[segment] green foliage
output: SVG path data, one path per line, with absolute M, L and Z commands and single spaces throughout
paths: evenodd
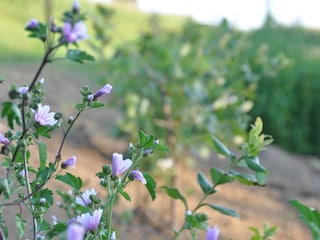
M 320 97 L 319 93 L 320 89 L 320 70 L 318 61 L 320 50 L 320 35 L 319 31 L 301 28 L 302 27 L 286 27 L 275 24 L 271 26 L 266 26 L 249 34 L 249 38 L 253 44 L 253 48 L 251 54 L 255 54 L 255 48 L 262 43 L 271 53 L 279 56 L 286 65 L 286 67 L 280 70 L 276 77 L 266 78 L 261 78 L 257 90 L 257 97 L 251 116 L 261 116 L 264 120 L 265 124 L 265 128 L 277 141 L 276 143 L 290 151 L 299 153 L 312 154 L 320 156 L 320 150 L 319 146 L 320 142 Z M 277 62 L 273 58 L 271 63 Z
M 58 175 L 56 178 L 56 179 L 61 181 L 73 188 L 73 189 L 80 190 L 80 189 L 82 186 L 82 182 L 81 178 L 73 176 L 72 174 L 68 173 L 64 174 L 66 175 Z
M 312 234 L 313 238 L 313 240 L 319 240 L 320 238 L 320 214 L 319 210 L 314 209 L 307 206 L 303 204 L 296 200 L 290 200 L 289 202 L 292 206 L 296 208 L 296 209 L 300 214 L 300 218 L 309 228 Z
M 90 55 L 84 51 L 83 51 L 76 49 L 69 49 L 66 54 L 66 58 L 69 60 L 77 62 L 83 64 L 85 60 L 86 61 L 94 61 L 94 57 Z
M 188 207 L 188 203 L 186 198 L 177 188 L 171 188 L 166 186 L 162 187 L 170 198 L 182 201 L 185 208 L 186 216 L 184 224 L 179 231 L 175 231 L 175 239 L 183 230 L 189 230 L 194 239 L 196 239 L 198 229 L 202 229 L 208 225 L 205 225 L 206 221 L 198 220 L 197 216 L 199 209 L 206 206 L 224 215 L 240 218 L 240 215 L 234 210 L 230 208 L 212 203 L 207 202 L 207 197 L 218 192 L 217 187 L 221 185 L 233 182 L 234 180 L 238 180 L 241 184 L 250 185 L 264 186 L 268 176 L 268 171 L 259 163 L 258 156 L 260 152 L 264 150 L 265 146 L 269 145 L 272 141 L 271 137 L 263 134 L 262 133 L 263 126 L 261 118 L 257 118 L 250 131 L 248 134 L 249 136 L 247 141 L 243 143 L 241 148 L 243 152 L 239 158 L 233 153 L 220 141 L 216 137 L 212 137 L 213 148 L 217 150 L 218 153 L 229 157 L 229 166 L 227 170 L 222 170 L 212 167 L 210 169 L 211 183 L 203 173 L 199 172 L 197 176 L 197 180 L 198 184 L 202 190 L 203 196 L 192 211 Z M 265 228 L 264 238 L 252 238 L 256 240 L 268 239 L 268 237 L 272 235 L 275 230 L 274 228 L 269 229 Z M 256 229 L 252 228 L 256 234 L 256 237 L 260 236 Z M 245 169 L 243 172 L 237 169 L 239 168 Z M 248 173 L 248 169 L 254 172 L 252 173 Z M 201 216 L 209 216 L 206 214 L 201 214 Z
M 255 234 L 249 239 L 252 240 L 269 240 L 274 234 L 277 229 L 277 226 L 269 227 L 269 225 L 268 224 L 264 224 L 263 231 L 263 233 L 260 233 L 259 229 L 255 227 L 249 227 L 249 229 Z

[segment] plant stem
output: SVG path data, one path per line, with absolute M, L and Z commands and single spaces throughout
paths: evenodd
M 109 205 L 109 211 L 108 215 L 109 213 L 108 222 L 108 233 L 107 240 L 110 240 L 111 236 L 112 220 L 113 215 L 112 217 L 113 208 L 114 200 L 117 194 L 117 188 L 113 193 L 110 187 L 110 185 L 108 182 L 107 186 L 108 194 L 109 192 L 110 201 L 108 201 Z
M 61 152 L 64 145 L 66 139 L 72 127 L 76 121 L 79 117 L 83 110 L 81 111 L 79 111 L 76 115 L 74 119 L 69 125 L 69 126 L 63 136 L 63 138 L 60 145 L 56 156 L 55 163 L 55 164 L 59 161 L 61 160 Z
M 30 206 L 32 214 L 33 215 L 34 210 L 34 206 L 31 202 L 31 190 L 29 177 L 28 172 L 28 166 L 26 152 L 25 146 L 23 149 L 23 158 L 24 168 L 26 184 L 27 192 L 30 204 Z M 32 215 L 33 225 L 33 239 L 36 240 L 37 234 L 37 221 L 35 217 L 33 216 Z

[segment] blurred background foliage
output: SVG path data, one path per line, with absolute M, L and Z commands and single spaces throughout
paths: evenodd
M 107 9 L 93 5 L 86 1 L 81 1 L 81 6 L 88 14 L 91 39 L 90 44 L 84 42 L 80 44 L 97 57 L 98 67 L 86 68 L 87 74 L 103 81 L 109 81 L 116 85 L 118 93 L 112 96 L 120 96 L 115 102 L 123 111 L 122 120 L 119 124 L 121 132 L 130 132 L 139 128 L 171 141 L 172 130 L 181 141 L 180 151 L 192 140 L 197 140 L 195 133 L 211 132 L 225 138 L 233 134 L 241 136 L 255 116 L 261 116 L 264 122 L 265 132 L 274 136 L 275 143 L 293 152 L 320 156 L 320 69 L 319 65 L 320 49 L 320 30 L 305 29 L 299 26 L 285 27 L 278 24 L 269 15 L 262 28 L 243 33 L 229 26 L 226 21 L 217 26 L 206 26 L 195 23 L 186 18 L 165 15 L 150 19 L 150 15 L 143 13 L 132 3 L 124 1 L 117 1 L 113 4 L 107 5 Z M 0 4 L 0 27 L 3 34 L 0 39 L 0 64 L 26 64 L 40 57 L 43 50 L 37 42 L 26 38 L 27 34 L 23 29 L 31 17 L 44 21 L 46 18 L 44 1 L 2 0 Z M 69 7 L 72 1 L 57 0 L 52 2 L 52 14 L 56 16 L 55 21 L 59 22 L 60 13 Z M 84 72 L 83 68 L 72 65 L 70 69 Z M 155 125 L 148 121 L 153 118 Z

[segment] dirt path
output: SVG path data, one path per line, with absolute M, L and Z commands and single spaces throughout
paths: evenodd
M 254 226 L 261 228 L 267 221 L 271 226 L 275 225 L 279 226 L 274 239 L 289 240 L 311 239 L 310 235 L 304 226 L 299 221 L 296 212 L 288 203 L 288 199 L 296 199 L 320 210 L 320 161 L 312 157 L 293 155 L 286 152 L 275 146 L 271 146 L 261 156 L 262 162 L 271 173 L 266 187 L 262 188 L 254 187 L 246 187 L 239 184 L 232 184 L 224 187 L 212 198 L 212 202 L 232 208 L 238 211 L 241 216 L 240 220 L 220 215 L 208 209 L 211 225 L 217 224 L 221 231 L 220 240 L 229 239 L 240 240 L 249 239 L 251 234 L 247 227 Z M 127 145 L 126 141 L 119 141 L 111 138 L 108 132 L 114 125 L 117 114 L 115 110 L 109 109 L 88 113 L 77 123 L 77 130 L 73 130 L 68 143 L 63 152 L 63 157 L 68 157 L 72 155 L 77 155 L 78 159 L 76 170 L 72 170 L 73 174 L 85 178 L 85 186 L 99 189 L 97 178 L 93 177 L 102 165 L 109 163 L 111 154 L 116 151 L 121 152 L 126 150 Z M 121 223 L 121 239 L 169 239 L 166 231 L 160 228 L 164 222 L 160 213 L 168 203 L 168 199 L 159 189 L 159 198 L 153 203 L 145 203 L 145 210 L 143 215 L 140 211 L 132 210 L 144 189 L 138 184 L 134 184 L 130 187 L 133 197 L 131 204 L 121 200 L 116 210 L 118 222 Z M 56 72 L 56 68 L 50 67 L 46 72 L 45 87 L 47 92 L 46 103 L 52 105 L 53 110 L 58 109 L 71 115 L 74 113 L 73 107 L 78 98 L 78 89 L 84 84 L 90 84 L 88 80 L 74 73 Z M 200 191 L 196 183 L 196 175 L 199 170 L 208 176 L 208 167 L 213 166 L 224 167 L 225 161 L 215 157 L 211 161 L 197 163 L 195 169 L 184 168 L 180 183 L 183 190 L 188 191 L 193 188 L 193 194 L 188 198 L 191 204 L 197 201 Z M 30 79 L 34 71 L 33 67 L 0 67 L 0 72 L 8 81 L 5 85 L 0 86 L 0 101 L 7 97 L 3 94 L 9 86 L 9 81 L 13 81 L 18 85 L 23 83 L 22 79 Z M 53 158 L 57 147 L 55 142 L 59 142 L 59 135 L 53 142 L 48 143 L 49 155 Z M 178 222 L 183 219 L 183 209 L 179 207 L 178 212 L 181 217 Z M 65 187 L 57 183 L 52 184 L 58 188 Z M 62 217 L 58 210 L 54 209 L 55 214 Z M 65 100 L 67 95 L 69 100 Z

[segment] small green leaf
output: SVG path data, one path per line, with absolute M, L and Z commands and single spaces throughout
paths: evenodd
M 200 172 L 199 172 L 197 176 L 197 180 L 202 190 L 205 194 L 210 194 L 216 192 L 212 185 L 208 180 L 205 175 Z
M 76 177 L 73 175 L 69 173 L 64 174 L 66 175 L 58 175 L 56 178 L 56 179 L 61 181 L 75 189 L 80 190 L 80 189 L 82 186 L 82 181 L 80 177 Z
M 4 196 L 8 199 L 10 198 L 11 194 L 9 183 L 7 178 L 1 178 L 0 181 L 0 195 L 3 194 L 4 194 Z
M 193 215 L 186 215 L 185 219 L 187 224 L 185 227 L 188 229 L 192 229 L 195 228 L 199 229 L 204 230 L 208 229 L 208 225 L 207 220 L 208 222 L 208 216 L 206 214 L 202 213 L 197 213 Z
M 241 183 L 247 185 L 259 185 L 255 175 L 249 174 L 241 173 L 234 171 L 229 171 L 229 173 L 233 175 L 236 179 L 237 180 Z
M 38 144 L 38 148 L 40 163 L 40 169 L 41 169 L 45 168 L 47 159 L 47 155 L 46 144 L 44 142 L 40 141 Z
M 261 164 L 260 166 L 259 158 L 257 157 L 245 157 L 244 159 L 248 167 L 252 170 L 256 172 L 266 172 L 266 170 Z
M 265 186 L 267 179 L 269 175 L 269 172 L 267 171 L 263 172 L 258 172 L 256 173 L 256 177 L 258 185 L 263 186 Z
M 143 175 L 147 182 L 146 185 L 145 185 L 153 201 L 156 199 L 156 183 L 154 179 L 153 180 L 152 176 L 146 173 L 143 173 Z
M 188 206 L 185 198 L 180 192 L 179 190 L 175 188 L 171 188 L 166 186 L 164 186 L 160 188 L 166 189 L 165 190 L 166 192 L 168 196 L 169 196 L 174 199 L 177 199 L 182 201 L 185 207 L 186 212 L 188 210 Z
M 235 178 L 231 175 L 230 175 L 222 170 L 215 168 L 211 168 L 210 171 L 211 178 L 213 183 L 215 186 L 230 182 L 232 182 L 234 179 Z
M 47 235 L 50 239 L 56 236 L 57 236 L 63 232 L 67 229 L 67 225 L 63 223 L 58 223 L 54 225 L 52 230 L 47 233 Z
M 23 239 L 22 238 L 24 234 L 26 224 L 26 220 L 22 218 L 21 214 L 16 214 L 16 226 L 18 231 L 18 235 L 19 239 Z
M 226 156 L 230 157 L 235 155 L 221 142 L 214 136 L 212 136 L 212 140 L 214 145 L 214 147 L 217 152 L 218 153 L 224 156 Z
M 203 205 L 206 205 L 225 215 L 231 216 L 233 217 L 240 218 L 240 215 L 235 211 L 229 208 L 224 207 L 219 205 L 214 204 L 210 204 L 207 203 Z
M 296 208 L 300 214 L 300 218 L 309 228 L 312 234 L 314 240 L 319 240 L 320 238 L 320 212 L 317 210 L 309 207 L 301 203 L 296 200 L 290 200 L 289 202 L 292 206 Z
M 83 64 L 84 60 L 90 61 L 94 61 L 94 57 L 88 54 L 84 51 L 83 51 L 76 49 L 69 49 L 66 54 L 66 58 L 72 61 L 74 61 Z
M 122 191 L 118 192 L 128 201 L 130 202 L 131 200 L 130 195 L 126 192 Z
M 16 123 L 19 125 L 21 125 L 21 115 L 20 111 L 18 107 L 15 103 L 9 102 L 4 102 L 2 103 L 3 107 L 2 112 L 2 117 L 7 117 L 9 127 L 12 129 L 14 129 L 14 123 Z

